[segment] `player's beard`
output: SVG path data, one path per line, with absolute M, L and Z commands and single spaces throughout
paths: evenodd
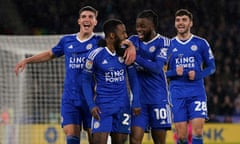
M 125 51 L 125 47 L 124 49 L 120 44 L 121 44 L 121 40 L 117 37 L 115 40 L 114 45 L 116 52 L 119 56 L 123 56 Z
M 142 40 L 146 42 L 150 41 L 151 39 L 151 33 L 152 35 L 151 31 L 146 31 L 145 33 L 144 31 L 144 36 Z

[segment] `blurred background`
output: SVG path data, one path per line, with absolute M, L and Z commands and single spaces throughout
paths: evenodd
M 94 7 L 99 11 L 98 24 L 95 29 L 95 32 L 102 32 L 102 25 L 105 20 L 111 18 L 116 18 L 120 19 L 126 24 L 129 35 L 135 34 L 135 21 L 137 13 L 145 9 L 152 9 L 159 15 L 159 24 L 157 29 L 160 34 L 170 37 L 175 36 L 174 21 L 174 15 L 177 9 L 182 8 L 187 8 L 194 14 L 194 25 L 192 30 L 193 34 L 206 38 L 210 44 L 215 55 L 217 70 L 215 74 L 205 79 L 206 88 L 208 99 L 209 120 L 208 123 L 214 122 L 225 123 L 231 123 L 240 124 L 240 44 L 240 36 L 237 35 L 240 33 L 240 0 L 152 0 L 68 0 L 0 0 L 0 35 L 7 36 L 28 36 L 61 35 L 79 32 L 79 28 L 77 24 L 78 12 L 81 7 L 86 5 L 90 5 Z M 5 116 L 3 112 L 1 116 Z

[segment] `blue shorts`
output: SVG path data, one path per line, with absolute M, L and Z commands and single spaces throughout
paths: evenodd
M 110 108 L 106 109 L 100 106 L 99 107 L 101 112 L 100 116 L 100 120 L 97 120 L 93 118 L 92 127 L 92 133 L 100 132 L 104 132 L 111 133 L 109 132 L 120 133 L 129 134 L 130 132 L 130 107 L 126 107 Z
M 196 96 L 180 98 L 172 98 L 172 102 L 173 108 L 172 106 L 173 118 L 174 122 L 181 122 L 191 120 L 195 118 L 203 118 L 207 119 L 208 118 L 207 113 L 207 103 L 206 96 L 204 95 L 202 96 Z
M 170 130 L 172 124 L 171 113 L 172 115 L 170 105 L 166 102 L 164 102 L 160 104 L 141 104 L 141 111 L 140 115 L 136 116 L 132 116 L 132 126 L 137 126 L 141 127 L 145 131 L 149 129 L 155 129 Z
M 61 112 L 62 118 L 62 127 L 69 124 L 74 124 L 82 126 L 86 130 L 87 128 L 91 128 L 91 121 L 92 117 L 87 104 L 86 101 L 73 100 L 63 99 L 62 100 Z

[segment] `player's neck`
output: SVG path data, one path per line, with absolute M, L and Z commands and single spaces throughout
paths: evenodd
M 154 39 L 157 35 L 156 31 L 153 31 L 151 35 L 151 36 L 150 40 Z
M 107 47 L 109 50 L 110 51 L 113 53 L 115 52 L 115 49 L 113 45 L 107 45 Z
M 87 33 L 79 32 L 77 35 L 80 40 L 85 40 L 92 36 L 93 33 Z
M 179 33 L 178 32 L 177 37 L 181 40 L 188 40 L 192 35 L 193 34 L 189 32 L 187 33 L 181 33 L 183 34 Z

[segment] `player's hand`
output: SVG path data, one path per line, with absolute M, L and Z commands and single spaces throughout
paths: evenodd
M 196 71 L 192 70 L 188 72 L 189 80 L 194 80 L 195 78 L 196 73 L 194 72 Z
M 141 112 L 141 108 L 133 108 L 133 115 L 136 116 L 140 114 Z
M 135 60 L 136 58 L 136 49 L 132 42 L 129 40 L 127 39 L 123 41 L 122 40 L 121 45 L 125 45 L 124 44 L 128 46 L 128 48 L 126 48 L 125 52 L 123 58 L 124 56 L 125 62 L 125 64 L 128 65 L 132 64 Z
M 17 77 L 19 71 L 19 69 L 21 73 L 25 68 L 26 62 L 23 60 L 21 61 L 15 65 L 14 71 Z
M 184 72 L 183 66 L 177 66 L 176 71 L 176 72 L 178 76 L 182 76 L 183 74 L 183 70 Z
M 93 117 L 97 120 L 100 120 L 100 115 L 101 111 L 100 111 L 99 107 L 95 106 L 97 107 L 92 108 L 91 113 Z

